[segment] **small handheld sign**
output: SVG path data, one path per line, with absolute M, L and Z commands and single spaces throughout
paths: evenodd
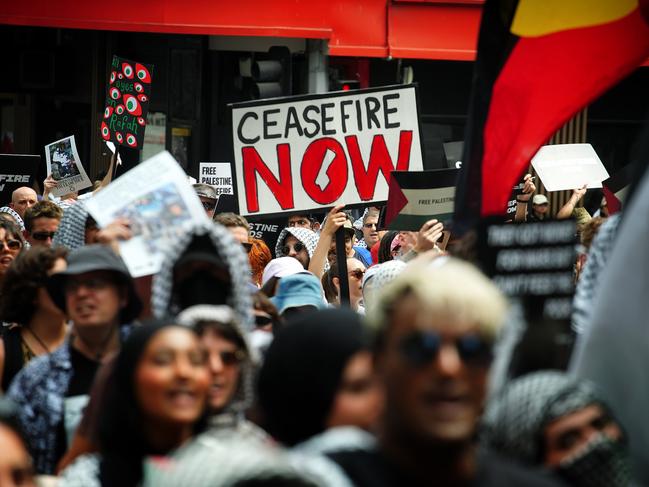
M 107 89 L 106 104 L 100 129 L 102 138 L 107 141 L 111 141 L 118 145 L 123 145 L 130 148 L 141 150 L 144 142 L 144 136 L 151 92 L 153 65 L 145 64 L 113 56 Z

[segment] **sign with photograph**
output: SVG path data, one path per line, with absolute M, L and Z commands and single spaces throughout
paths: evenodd
M 9 154 L 0 154 L 0 206 L 8 205 L 11 200 L 13 191 L 21 187 L 26 186 L 32 188 L 37 174 L 38 168 L 41 162 L 41 157 L 37 155 Z
M 246 216 L 312 210 L 330 207 L 336 203 L 372 205 L 387 200 L 389 175 L 392 170 L 409 171 L 424 170 L 419 129 L 416 85 L 402 85 L 374 89 L 301 96 L 232 104 L 234 156 L 239 213 Z
M 124 59 L 117 56 L 113 56 L 107 92 L 106 105 L 100 130 L 103 139 L 121 145 L 140 150 L 143 146 L 151 89 L 153 66 Z
M 234 195 L 232 177 L 232 171 L 230 163 L 221 163 L 201 162 L 199 165 L 199 183 L 207 184 L 214 187 L 217 195 L 226 194 Z
M 195 222 L 209 221 L 197 196 L 179 165 L 168 152 L 164 151 L 132 169 L 86 201 L 87 208 L 100 227 L 104 227 L 120 217 L 129 219 L 133 236 L 130 240 L 120 242 L 120 253 L 134 278 L 159 272 L 163 251 L 169 243 L 185 232 L 187 228 Z
M 57 186 L 51 190 L 51 195 L 59 197 L 92 186 L 92 184 L 86 173 L 81 161 L 77 150 L 74 136 L 70 136 L 52 143 L 45 146 L 45 150 L 47 173 L 57 182 Z
M 586 185 L 590 188 L 602 188 L 602 182 L 610 177 L 608 173 L 591 144 L 559 144 L 543 146 L 532 159 L 531 163 L 548 191 L 573 190 Z

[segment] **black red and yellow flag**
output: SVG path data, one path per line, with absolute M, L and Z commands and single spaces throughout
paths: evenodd
M 607 89 L 630 73 L 649 57 L 649 0 L 486 0 L 478 42 L 478 51 L 474 74 L 474 83 L 460 176 L 456 195 L 455 220 L 460 226 L 474 222 L 481 216 L 504 214 L 512 186 L 519 180 L 534 154 L 567 120 Z

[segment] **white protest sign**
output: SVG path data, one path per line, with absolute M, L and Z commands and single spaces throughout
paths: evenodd
M 609 175 L 591 144 L 561 144 L 557 145 L 549 145 L 541 147 L 531 162 L 544 185 L 548 191 L 572 190 L 581 187 L 585 184 L 590 188 L 597 188 L 602 187 L 602 181 L 608 179 Z
M 51 194 L 58 197 L 92 186 L 92 184 L 85 171 L 80 159 L 76 146 L 74 136 L 70 136 L 52 143 L 45 146 L 45 150 L 47 173 L 52 175 L 53 179 L 57 181 L 57 186 L 51 190 Z
M 187 227 L 196 222 L 209 221 L 198 197 L 189 183 L 183 170 L 167 151 L 163 151 L 124 174 L 102 190 L 86 201 L 87 208 L 100 227 L 104 227 L 120 217 L 124 217 L 129 220 L 133 237 L 127 241 L 120 242 L 120 253 L 133 277 L 137 277 L 157 273 L 160 268 L 163 250 L 175 239 L 186 232 Z
M 233 105 L 233 139 L 238 199 L 240 214 L 248 216 L 325 208 L 343 200 L 346 204 L 371 204 L 387 200 L 389 175 L 392 170 L 411 171 L 422 170 L 423 166 L 415 85 L 405 85 L 348 92 L 341 92 L 248 102 Z
M 224 194 L 233 194 L 232 172 L 230 163 L 221 163 L 201 162 L 199 165 L 199 183 L 207 184 L 214 187 L 217 195 Z

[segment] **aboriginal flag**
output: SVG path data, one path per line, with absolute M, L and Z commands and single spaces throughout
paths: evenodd
M 614 84 L 630 73 L 649 57 L 649 0 L 487 0 L 484 7 L 474 74 L 474 82 L 455 208 L 455 221 L 462 228 L 472 225 L 481 216 L 504 214 L 512 186 L 519 180 L 534 154 L 573 115 Z

